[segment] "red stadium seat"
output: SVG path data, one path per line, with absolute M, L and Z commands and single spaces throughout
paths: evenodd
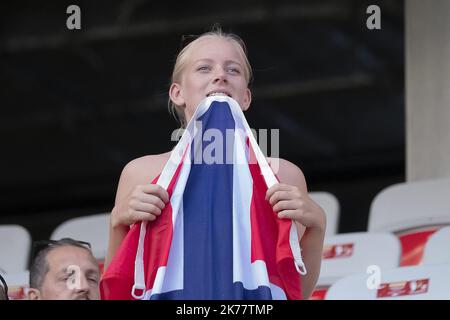
M 445 226 L 450 224 L 450 178 L 440 179 L 396 184 L 383 190 L 377 195 L 373 201 L 370 209 L 368 229 L 371 232 L 388 231 L 396 234 L 400 239 L 402 246 L 402 251 L 401 266 L 417 265 L 421 263 L 425 246 L 429 237 L 437 230 Z
M 9 273 L 3 276 L 8 286 L 8 296 L 10 300 L 26 300 L 29 286 L 29 271 L 22 271 L 24 272 L 13 273 Z
M 397 237 L 398 236 L 402 246 L 402 254 L 401 259 L 400 266 L 408 266 L 417 265 L 421 264 L 424 252 L 425 247 L 430 236 L 433 234 L 443 226 L 430 226 L 402 232 L 396 233 Z
M 328 289 L 328 287 L 317 287 L 313 292 L 310 297 L 309 300 L 324 300 L 326 293 Z

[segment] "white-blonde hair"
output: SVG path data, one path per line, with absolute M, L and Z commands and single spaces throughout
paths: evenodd
M 198 36 L 189 36 L 189 38 L 196 38 L 184 47 L 177 56 L 174 67 L 171 79 L 171 84 L 176 83 L 181 83 L 182 74 L 185 68 L 189 51 L 192 50 L 193 46 L 201 40 L 207 37 L 214 37 L 224 39 L 235 44 L 245 63 L 243 74 L 248 86 L 249 86 L 252 79 L 252 69 L 247 56 L 247 50 L 245 44 L 241 38 L 237 34 L 223 32 L 220 27 L 213 27 L 213 29 Z M 184 113 L 182 109 L 172 101 L 169 96 L 168 107 L 169 111 L 180 123 L 182 128 L 186 126 L 186 121 Z

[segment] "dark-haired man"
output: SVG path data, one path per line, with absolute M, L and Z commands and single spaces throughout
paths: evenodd
M 33 300 L 99 300 L 99 290 L 100 270 L 96 260 L 92 254 L 89 244 L 71 239 L 66 238 L 58 241 L 48 241 L 44 242 L 44 246 L 36 254 L 30 269 L 30 287 L 28 293 L 28 299 Z

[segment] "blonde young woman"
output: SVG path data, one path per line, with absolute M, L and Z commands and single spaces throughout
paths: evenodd
M 252 95 L 248 86 L 251 75 L 251 68 L 245 53 L 245 46 L 239 37 L 216 30 L 202 35 L 187 45 L 179 54 L 176 60 L 169 92 L 171 104 L 183 124 L 188 123 L 200 101 L 212 94 L 229 96 L 236 100 L 244 111 L 250 107 Z M 303 260 L 308 271 L 301 281 L 302 296 L 307 299 L 315 287 L 319 274 L 326 223 L 324 210 L 309 197 L 304 175 L 297 166 L 286 160 L 269 158 L 268 162 L 279 161 L 277 176 L 280 182 L 267 190 L 266 198 L 277 213 L 279 219 L 293 219 L 296 224 L 302 250 Z M 139 221 L 151 222 L 158 218 L 169 199 L 168 192 L 158 185 L 149 183 L 160 173 L 170 156 L 170 152 L 145 156 L 129 162 L 122 171 L 110 220 L 110 234 L 108 254 L 105 263 L 106 269 L 126 235 L 130 225 Z

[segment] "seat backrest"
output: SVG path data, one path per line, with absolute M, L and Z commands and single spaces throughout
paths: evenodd
M 8 286 L 8 295 L 9 299 L 14 300 L 23 300 L 27 299 L 27 294 L 29 286 L 29 272 L 30 271 L 26 270 L 21 272 L 15 273 L 10 273 L 3 275 L 4 278 Z
M 450 178 L 441 179 L 415 182 L 402 183 L 391 186 L 383 190 L 376 196 L 372 202 L 369 215 L 368 231 L 374 232 L 383 231 L 388 231 L 395 232 L 429 225 L 450 224 Z
M 340 207 L 338 199 L 331 193 L 327 192 L 318 191 L 314 192 L 309 192 L 310 197 L 316 202 L 324 209 L 327 219 L 326 236 L 330 236 L 336 234 L 338 230 L 339 219 L 340 211 Z
M 5 273 L 14 273 L 23 271 L 27 269 L 28 259 L 31 247 L 31 237 L 28 231 L 23 227 L 19 225 L 0 225 L 0 272 Z
M 413 229 L 408 230 L 401 232 L 397 232 L 396 235 L 399 239 L 401 243 L 402 247 L 402 254 L 400 266 L 404 266 L 421 265 L 423 258 L 424 250 L 429 238 L 436 232 L 444 226 L 441 225 L 432 226 L 420 227 Z
M 387 270 L 381 269 L 379 286 L 377 287 L 368 274 L 359 274 L 346 277 L 339 280 L 329 288 L 324 299 L 328 300 L 417 300 L 440 299 L 450 299 L 450 264 L 444 264 L 440 265 L 435 265 L 403 267 Z
M 429 237 L 424 249 L 424 254 L 423 258 L 422 263 L 426 265 L 431 264 L 450 264 L 450 252 L 449 248 L 450 240 L 450 226 L 442 228 Z
M 398 266 L 400 261 L 401 249 L 400 243 L 396 236 L 390 233 L 375 233 L 360 232 L 356 233 L 339 234 L 325 238 L 325 243 L 323 253 L 323 257 L 319 279 L 317 285 L 319 287 L 328 286 L 345 276 L 357 273 L 365 273 L 368 267 L 374 265 L 384 268 L 393 268 Z
M 90 243 L 92 248 L 92 252 L 95 258 L 100 259 L 104 259 L 106 256 L 108 246 L 109 218 L 109 213 L 104 213 L 79 217 L 68 220 L 59 225 L 53 232 L 50 239 L 57 240 L 68 237 L 77 240 L 85 241 Z

